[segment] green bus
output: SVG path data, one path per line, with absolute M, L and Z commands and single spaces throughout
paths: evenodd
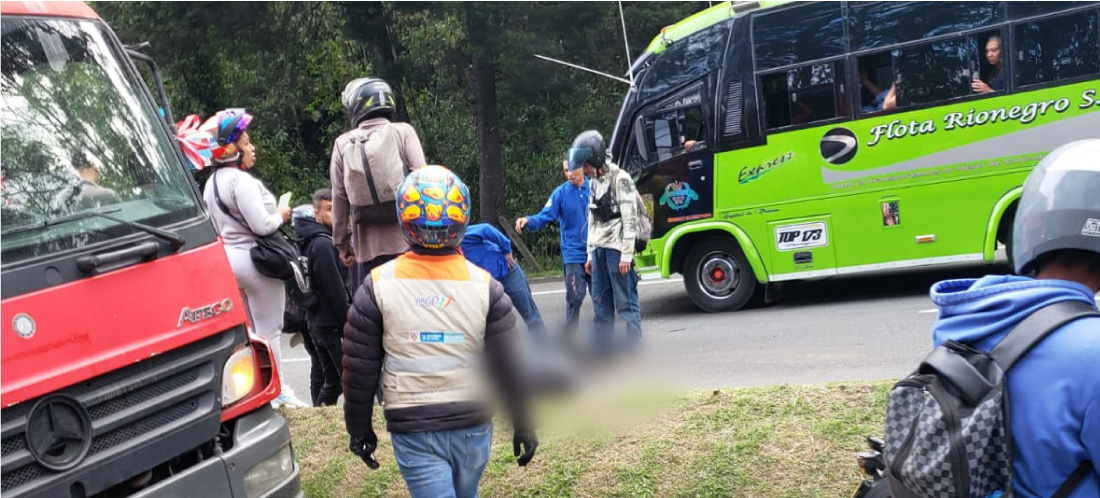
M 993 262 L 1000 243 L 1011 260 L 1011 226 L 1025 176 L 1049 150 L 1072 140 L 1100 136 L 1100 2 L 760 2 L 722 3 L 664 29 L 630 68 L 631 87 L 623 102 L 609 148 L 614 161 L 633 175 L 653 220 L 652 242 L 637 258 L 642 279 L 661 278 L 680 272 L 694 304 L 707 311 L 737 310 L 756 298 L 771 301 L 786 281 L 965 262 Z

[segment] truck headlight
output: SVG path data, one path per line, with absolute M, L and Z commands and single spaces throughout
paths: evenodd
M 234 352 L 224 364 L 222 380 L 222 406 L 228 406 L 240 400 L 252 392 L 256 386 L 257 378 L 257 373 L 255 357 L 252 348 L 244 347 Z
M 246 497 L 250 498 L 259 496 L 268 491 L 291 475 L 294 469 L 294 461 L 293 454 L 289 443 L 274 454 L 257 464 L 246 473 L 243 478 Z

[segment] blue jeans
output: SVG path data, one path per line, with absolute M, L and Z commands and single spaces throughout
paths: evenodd
M 545 337 L 545 326 L 531 292 L 527 279 L 518 262 L 501 281 L 505 292 L 511 300 L 514 306 L 524 320 L 530 332 L 541 340 Z
M 636 275 L 632 268 L 626 275 L 620 274 L 618 269 L 621 253 L 617 250 L 597 248 L 593 254 L 591 291 L 595 314 L 594 319 L 596 347 L 598 352 L 605 353 L 610 352 L 614 330 L 615 312 L 625 321 L 627 330 L 627 343 L 631 346 L 637 345 L 641 339 L 641 318 Z
M 487 465 L 490 454 L 492 438 L 492 422 L 487 422 L 469 428 L 417 433 L 392 433 L 391 438 L 395 457 L 412 498 L 477 498 L 480 479 Z
M 564 278 L 566 289 L 566 297 L 567 303 L 564 331 L 570 334 L 576 330 L 579 324 L 580 311 L 591 279 L 584 269 L 584 263 L 579 264 L 573 263 L 564 265 Z

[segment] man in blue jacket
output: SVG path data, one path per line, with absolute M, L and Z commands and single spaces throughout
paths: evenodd
M 461 249 L 466 259 L 490 273 L 491 276 L 502 284 L 506 295 L 511 299 L 513 305 L 525 322 L 530 332 L 537 338 L 541 340 L 545 338 L 545 327 L 529 286 L 526 276 L 514 257 L 511 242 L 504 234 L 494 227 L 485 223 L 469 225 L 461 245 Z
M 1100 291 L 1100 139 L 1078 141 L 1055 150 L 1036 167 L 1025 183 L 1015 219 L 1013 238 L 1017 274 L 1035 276 L 988 276 L 975 280 L 950 280 L 934 285 L 930 296 L 941 312 L 932 332 L 936 347 L 951 339 L 988 352 L 1024 318 L 1044 306 L 1061 301 L 1080 301 L 1095 306 L 1095 294 Z M 1070 498 L 1100 497 L 1100 318 L 1087 317 L 1063 325 L 1030 350 L 1007 374 L 1012 432 L 1015 446 L 1013 487 L 1017 498 L 1051 497 L 1075 471 L 1085 475 Z
M 542 210 L 537 214 L 517 219 L 514 228 L 521 234 L 524 228 L 535 231 L 557 221 L 560 227 L 560 246 L 563 258 L 567 305 L 564 331 L 570 335 L 578 328 L 580 309 L 584 301 L 587 289 L 590 284 L 590 276 L 585 272 L 584 265 L 587 260 L 587 248 L 589 185 L 582 168 L 570 172 L 568 159 L 563 156 L 562 165 L 567 181 L 556 188 L 550 196 Z

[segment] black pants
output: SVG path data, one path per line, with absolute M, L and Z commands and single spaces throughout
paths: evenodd
M 342 372 L 342 349 L 341 342 L 342 330 L 337 327 L 315 327 L 311 326 L 308 333 L 303 335 L 304 345 L 311 358 L 310 387 L 311 401 L 314 406 L 335 405 L 342 392 L 341 376 Z

